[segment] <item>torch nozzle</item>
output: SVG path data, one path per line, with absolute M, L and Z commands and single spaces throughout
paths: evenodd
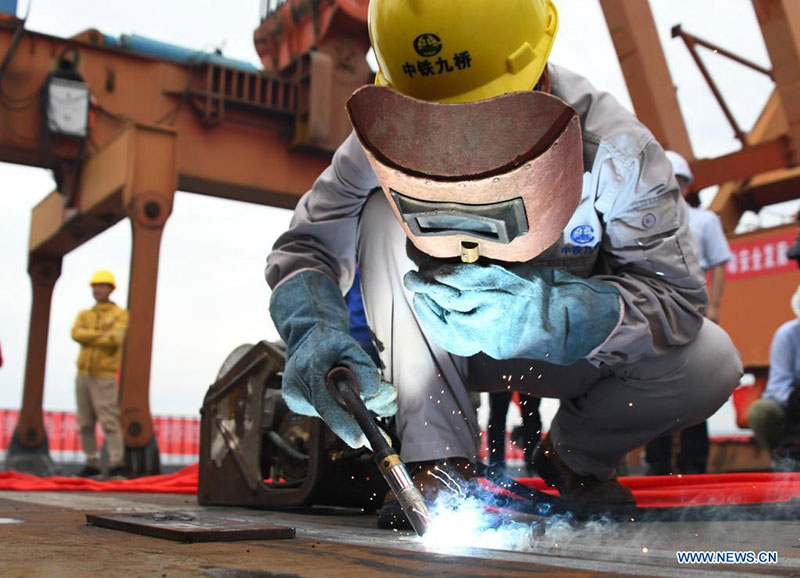
M 428 528 L 429 513 L 422 494 L 414 484 L 405 466 L 397 453 L 389 444 L 359 395 L 358 384 L 355 377 L 349 369 L 339 366 L 329 372 L 327 378 L 328 389 L 336 402 L 352 414 L 364 433 L 371 446 L 375 463 L 397 499 L 412 526 L 418 535 L 422 536 Z
M 423 536 L 427 530 L 428 524 L 430 518 L 428 508 L 420 491 L 414 484 L 405 466 L 397 454 L 390 446 L 375 454 L 375 462 L 397 499 L 411 525 L 419 536 Z

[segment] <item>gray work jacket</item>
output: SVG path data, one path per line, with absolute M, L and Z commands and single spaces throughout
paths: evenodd
M 660 354 L 692 341 L 699 331 L 707 299 L 704 282 L 687 224 L 687 209 L 668 159 L 650 132 L 609 94 L 596 90 L 585 78 L 550 63 L 551 92 L 571 105 L 580 114 L 585 169 L 581 202 L 564 231 L 561 239 L 530 264 L 563 268 L 580 277 L 591 277 L 614 285 L 620 292 L 623 305 L 619 324 L 605 341 L 589 355 L 588 360 L 595 365 L 625 363 Z M 266 277 L 271 287 L 300 270 L 313 268 L 338 281 L 344 293 L 353 282 L 359 216 L 369 193 L 380 186 L 355 135 L 351 134 L 336 152 L 331 163 L 297 205 L 289 230 L 280 236 L 267 260 Z

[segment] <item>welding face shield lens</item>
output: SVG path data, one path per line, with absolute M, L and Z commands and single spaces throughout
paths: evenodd
M 427 236 L 465 234 L 478 239 L 490 240 L 502 244 L 507 244 L 529 231 L 523 198 L 518 198 L 487 204 L 469 204 L 453 202 L 439 202 L 416 199 L 391 190 L 391 195 L 400 214 L 412 233 L 418 236 Z

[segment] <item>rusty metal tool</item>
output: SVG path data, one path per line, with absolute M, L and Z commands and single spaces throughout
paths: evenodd
M 404 464 L 397 453 L 390 445 L 359 395 L 359 385 L 353 373 L 345 367 L 339 366 L 331 370 L 327 376 L 327 386 L 335 401 L 353 416 L 361 428 L 372 448 L 374 461 L 390 488 L 394 493 L 406 516 L 418 535 L 423 536 L 427 530 L 429 517 L 428 508 L 420 491 L 414 484 Z

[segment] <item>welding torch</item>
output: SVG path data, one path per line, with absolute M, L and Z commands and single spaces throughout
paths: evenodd
M 336 402 L 353 416 L 371 445 L 374 462 L 396 497 L 411 525 L 419 536 L 423 536 L 427 529 L 429 517 L 428 508 L 420 491 L 414 484 L 405 465 L 385 437 L 359 395 L 359 385 L 353 373 L 347 367 L 337 366 L 327 374 L 327 387 Z

